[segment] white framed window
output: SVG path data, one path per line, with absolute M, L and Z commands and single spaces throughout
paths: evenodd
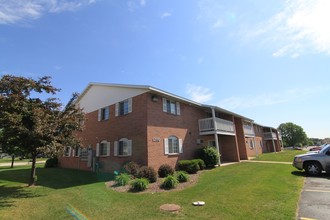
M 132 98 L 130 98 L 121 102 L 116 103 L 115 117 L 116 116 L 125 115 L 132 112 Z
M 66 146 L 65 149 L 64 156 L 66 157 L 70 157 L 71 155 L 72 148 L 68 146 Z
M 107 107 L 99 109 L 98 114 L 98 121 L 102 121 L 107 120 L 110 118 L 110 109 L 108 105 Z
M 254 144 L 253 140 L 250 140 L 249 143 L 249 147 L 251 150 L 254 149 Z
M 128 140 L 127 138 L 123 138 L 118 141 L 115 141 L 114 146 L 114 156 L 131 156 L 132 154 L 132 140 Z
M 104 141 L 100 142 L 102 143 L 97 143 L 96 150 L 96 155 L 97 157 L 102 156 L 110 156 L 110 142 Z
M 163 98 L 163 112 L 165 112 L 176 115 L 180 115 L 181 111 L 180 108 L 180 104 L 181 103 L 177 102 Z
M 183 153 L 182 140 L 183 139 L 176 138 L 178 137 L 172 135 L 167 138 L 164 139 L 164 150 L 166 155 L 176 154 Z

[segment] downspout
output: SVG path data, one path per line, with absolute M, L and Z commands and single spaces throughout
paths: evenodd
M 214 132 L 215 130 L 214 136 L 215 140 L 216 148 L 220 156 L 220 150 L 218 137 L 217 132 L 217 126 L 215 114 L 215 109 L 213 108 L 211 108 L 212 112 L 212 116 L 214 127 Z M 220 167 L 221 163 L 220 157 L 219 155 L 219 159 L 218 163 Z

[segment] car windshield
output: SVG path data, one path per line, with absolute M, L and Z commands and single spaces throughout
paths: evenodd
M 330 144 L 327 144 L 321 147 L 323 148 L 320 150 L 320 153 L 324 153 L 325 152 L 329 149 L 330 145 Z

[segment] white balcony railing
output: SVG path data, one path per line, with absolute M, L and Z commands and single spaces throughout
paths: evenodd
M 274 132 L 265 132 L 264 134 L 264 138 L 267 139 L 277 139 L 276 133 Z
M 213 120 L 213 118 L 207 118 L 203 119 L 200 119 L 199 122 L 199 128 L 200 132 L 215 131 L 220 131 L 228 133 L 235 133 L 235 130 L 234 123 L 231 121 L 226 120 L 218 118 L 215 119 L 216 126 L 216 130 L 215 128 Z
M 255 133 L 252 125 L 246 124 L 243 125 L 244 133 L 246 136 L 255 136 Z

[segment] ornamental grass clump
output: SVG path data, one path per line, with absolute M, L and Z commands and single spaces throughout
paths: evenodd
M 167 190 L 175 188 L 178 184 L 178 180 L 172 175 L 168 175 L 164 180 L 163 184 L 162 182 L 162 187 L 163 189 L 167 189 Z
M 149 185 L 149 181 L 145 178 L 136 178 L 138 179 L 134 179 L 131 183 L 131 190 L 136 192 L 145 191 L 143 190 L 147 189 L 148 185 Z
M 120 186 L 124 186 L 128 184 L 131 179 L 129 174 L 127 173 L 122 173 L 118 175 L 115 178 L 116 185 Z
M 189 180 L 189 175 L 184 171 L 177 171 L 176 173 L 175 171 L 175 175 L 176 179 L 181 183 L 190 181 Z

